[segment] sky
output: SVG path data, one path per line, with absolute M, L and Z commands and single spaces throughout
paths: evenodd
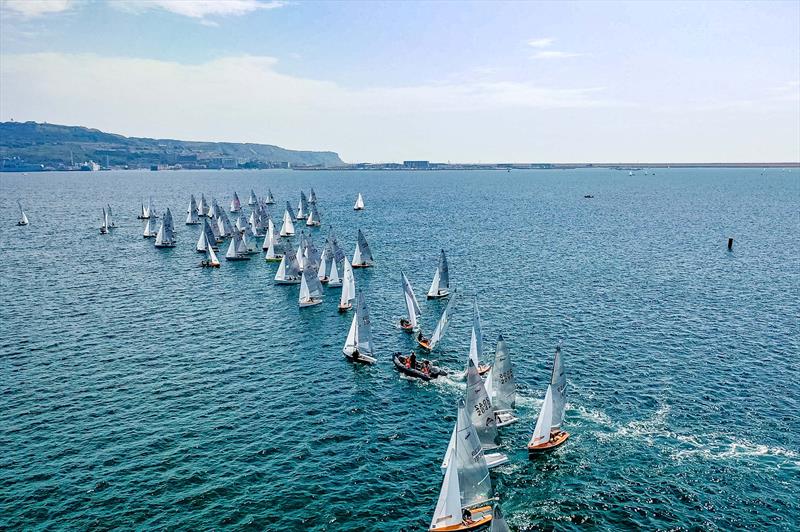
M 598 2 L 319 2 L 256 0 L 0 0 L 0 120 L 33 121 L 85 126 L 130 136 L 276 144 L 287 148 L 337 151 L 345 162 L 385 162 L 415 159 L 448 162 L 800 162 L 800 2 Z

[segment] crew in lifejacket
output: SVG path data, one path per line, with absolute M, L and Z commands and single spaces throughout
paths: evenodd
M 404 318 L 401 318 L 400 321 L 401 328 L 407 329 L 410 328 L 411 324 L 410 321 Z
M 409 357 L 408 363 L 409 363 L 408 367 L 412 369 L 416 369 L 416 356 L 414 352 L 412 351 Z
M 425 360 L 422 365 L 422 371 L 426 376 L 430 376 L 430 362 L 427 360 Z
M 462 521 L 464 525 L 470 525 L 474 523 L 474 521 L 472 518 L 472 514 L 470 510 L 466 508 L 464 508 L 462 512 Z

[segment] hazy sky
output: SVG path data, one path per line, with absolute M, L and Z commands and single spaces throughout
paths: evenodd
M 0 119 L 31 120 L 93 127 L 126 135 L 270 143 L 294 149 L 331 149 L 348 162 L 414 159 L 461 162 L 493 161 L 609 162 L 800 161 L 800 2 L 473 3 L 461 2 L 347 2 L 152 0 L 0 0 Z

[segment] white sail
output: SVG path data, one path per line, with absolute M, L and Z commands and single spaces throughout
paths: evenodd
M 434 274 L 434 276 L 431 285 L 427 294 L 429 297 L 433 297 L 437 296 L 439 292 L 440 274 L 438 267 Z
M 228 247 L 228 249 L 225 255 L 226 259 L 237 259 L 237 252 L 238 238 L 232 238 Z
M 346 258 L 343 262 L 344 266 L 342 290 L 340 301 L 340 305 L 344 306 L 353 299 L 355 298 L 355 285 L 353 271 L 348 260 Z
M 497 437 L 498 437 L 495 414 L 484 385 L 475 365 L 469 359 L 467 373 L 467 383 L 465 396 L 466 404 L 468 410 L 473 424 L 484 449 L 492 449 L 497 447 Z
M 213 265 L 218 266 L 221 264 L 220 263 L 216 254 L 213 248 L 214 247 L 208 246 L 207 251 L 207 255 L 209 262 Z
M 333 287 L 339 286 L 343 283 L 339 275 L 337 267 L 336 260 L 332 259 L 330 264 L 329 279 L 328 286 Z
M 543 444 L 548 442 L 550 438 L 550 434 L 552 426 L 553 403 L 552 394 L 552 389 L 550 385 L 548 386 L 544 401 L 535 426 L 533 434 L 528 446 L 534 446 Z
M 286 255 L 281 260 L 278 269 L 274 278 L 275 281 L 281 281 L 285 280 L 286 276 Z
M 361 252 L 359 245 L 357 241 L 356 247 L 354 252 L 354 256 L 352 264 L 354 265 L 358 265 L 362 263 Z
M 280 232 L 280 236 L 284 237 L 294 235 L 295 231 L 292 219 L 288 210 L 284 211 L 283 223 Z
M 163 246 L 165 242 L 165 226 L 163 220 L 156 235 L 155 242 L 155 246 Z M 148 222 L 149 224 L 149 219 Z
M 421 312 L 412 287 L 404 272 L 401 272 L 403 292 L 409 321 L 414 328 L 418 327 L 417 317 Z
M 455 455 L 455 449 L 453 449 L 448 464 L 441 487 L 439 496 L 432 520 L 430 526 L 430 530 L 435 530 L 445 528 L 455 527 L 462 524 L 462 517 L 461 512 L 462 508 L 459 481 Z
M 270 188 L 268 191 L 267 197 L 265 201 L 265 204 L 274 204 L 275 202 L 274 196 L 273 195 Z
M 363 355 L 372 355 L 373 351 L 373 343 L 371 329 L 371 321 L 363 290 L 357 295 L 356 314 L 358 321 L 357 334 L 356 338 L 358 351 Z
M 106 212 L 106 216 L 107 226 L 109 229 L 117 227 L 113 219 L 112 211 L 110 205 L 107 205 Z
M 18 223 L 18 225 L 28 225 L 29 221 L 24 210 L 21 205 L 22 204 L 18 201 L 17 201 L 20 213 L 20 217 Z
M 356 343 L 358 322 L 358 316 L 354 314 L 348 334 L 343 349 L 343 353 L 348 355 L 352 353 L 356 347 Z
M 240 211 L 241 207 L 240 201 L 237 193 L 235 191 L 233 194 L 233 198 L 231 202 L 230 212 L 234 213 Z
M 102 212 L 102 221 L 100 229 L 101 229 L 101 232 L 107 232 L 108 224 L 108 219 L 106 210 L 103 207 Z
M 436 346 L 443 336 L 449 323 L 449 312 L 456 298 L 454 292 L 443 312 L 431 337 L 429 346 L 431 350 Z
M 495 361 L 493 367 L 490 371 L 491 376 L 487 378 L 487 386 L 490 382 L 495 396 L 489 394 L 496 411 L 507 411 L 513 409 L 515 405 L 515 395 L 516 391 L 514 373 L 506 343 L 501 334 L 498 338 L 495 354 Z
M 196 246 L 196 251 L 201 252 L 206 252 L 209 247 L 211 247 L 208 242 L 207 239 L 205 228 L 201 230 Z
M 148 238 L 153 236 L 153 231 L 151 227 L 151 219 L 146 217 L 146 221 L 144 226 L 143 235 L 144 237 Z
M 488 469 L 484 456 L 480 439 L 476 429 L 470 419 L 465 401 L 461 398 L 458 405 L 457 432 L 455 440 L 455 453 L 460 489 L 460 497 L 462 506 L 472 506 L 486 502 L 492 498 L 492 487 Z
M 310 295 L 308 283 L 306 279 L 307 275 L 305 274 L 301 277 L 301 282 L 299 294 L 299 302 L 302 303 L 310 300 Z
M 364 209 L 364 201 L 361 193 L 359 193 L 356 201 L 354 205 L 354 210 L 360 210 Z
M 473 321 L 471 335 L 469 356 L 477 368 L 481 366 L 479 361 L 483 354 L 481 322 L 477 302 L 477 297 L 475 297 L 473 301 Z
M 566 397 L 566 378 L 563 366 L 560 346 L 558 346 L 554 358 L 553 369 L 551 376 L 551 382 L 553 402 L 552 427 L 556 428 L 560 427 L 563 421 Z
M 245 240 L 246 236 L 243 233 L 239 235 L 236 251 L 238 255 L 246 255 L 249 253 L 249 249 L 247 245 L 247 241 Z
M 320 263 L 317 275 L 320 280 L 325 279 L 327 275 L 328 249 L 327 246 L 323 249 L 320 259 Z
M 267 222 L 267 230 L 265 234 L 264 239 L 262 246 L 262 250 L 267 251 L 270 247 L 270 245 L 273 241 L 274 226 L 271 218 L 269 218 Z
M 251 189 L 250 196 L 249 195 L 248 205 L 252 206 L 256 204 L 258 200 L 253 189 Z
M 208 206 L 203 193 L 201 193 L 201 197 L 196 209 L 198 216 L 205 216 Z
M 199 223 L 199 221 L 196 209 L 193 208 L 188 211 L 185 223 L 187 225 L 195 225 Z M 193 202 L 194 201 L 194 197 L 192 197 Z

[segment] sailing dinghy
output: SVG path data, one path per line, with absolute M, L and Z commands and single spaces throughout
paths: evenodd
M 356 211 L 364 210 L 364 201 L 361 193 L 359 192 L 355 203 L 353 209 Z
M 269 190 L 268 188 L 268 193 L 265 202 L 265 204 L 270 205 L 275 204 L 275 200 L 273 195 L 270 188 Z
M 145 206 L 143 202 L 142 201 L 141 206 L 140 212 L 137 216 L 137 219 L 148 219 L 149 217 L 149 213 Z
M 488 395 L 495 410 L 495 416 L 498 428 L 517 422 L 518 418 L 514 416 L 513 411 L 515 404 L 515 380 L 506 342 L 501 334 L 497 342 L 495 356 L 495 362 L 492 368 L 487 374 L 485 382 Z
M 317 273 L 313 267 L 308 267 L 303 271 L 299 294 L 299 305 L 301 308 L 315 305 L 322 303 L 323 288 L 317 276 Z
M 300 269 L 295 252 L 290 245 L 287 245 L 281 262 L 274 278 L 275 284 L 282 285 L 293 284 L 297 284 L 301 282 Z
M 418 327 L 417 317 L 421 314 L 421 311 L 410 283 L 404 272 L 401 271 L 402 285 L 403 293 L 407 311 L 408 318 L 400 318 L 400 326 L 402 330 L 409 333 Z
M 561 359 L 561 350 L 559 345 L 555 353 L 551 378 L 539 416 L 530 441 L 527 447 L 530 456 L 554 449 L 565 443 L 570 434 L 561 429 L 564 415 L 565 403 L 566 379 Z
M 231 202 L 230 211 L 232 213 L 236 213 L 240 212 L 241 208 L 241 203 L 239 199 L 238 195 L 234 190 L 233 197 L 233 198 Z
M 220 268 L 220 263 L 213 247 L 207 245 L 206 250 L 206 259 L 201 262 L 201 266 L 203 267 Z
M 310 212 L 308 217 L 306 221 L 306 226 L 315 227 L 319 227 L 321 224 L 321 218 L 319 212 L 315 203 L 311 203 Z
M 467 415 L 463 423 L 468 423 L 474 432 L 475 431 L 478 442 L 477 446 L 481 451 L 486 461 L 487 467 L 490 469 L 508 463 L 509 459 L 504 453 L 487 453 L 483 451 L 485 448 L 480 441 L 480 434 L 473 423 L 472 419 Z M 449 458 L 451 455 L 451 451 L 455 448 L 458 429 L 458 422 L 453 429 L 447 450 L 443 459 L 441 466 L 442 473 L 445 473 L 449 463 Z M 469 400 L 461 400 L 460 403 L 469 404 Z M 491 448 L 497 448 L 495 446 Z
M 305 193 L 301 191 L 300 194 L 300 200 L 298 204 L 298 210 L 296 216 L 296 220 L 305 220 L 308 215 L 308 202 Z
M 373 355 L 373 346 L 371 328 L 371 323 L 368 310 L 363 292 L 359 292 L 357 299 L 356 310 L 343 350 L 344 356 L 349 360 L 366 364 L 373 364 L 377 361 Z
M 355 285 L 353 271 L 347 258 L 345 257 L 343 264 L 344 268 L 343 273 L 342 285 L 340 301 L 338 308 L 338 312 L 345 312 L 351 308 L 352 308 L 352 302 L 355 298 L 356 295 L 355 290 Z
M 16 225 L 19 226 L 25 226 L 29 225 L 29 221 L 24 210 L 21 205 L 20 201 L 17 201 L 20 214 L 20 216 L 18 221 Z
M 102 211 L 102 222 L 100 228 L 100 234 L 107 234 L 109 233 L 108 228 L 108 216 L 107 212 L 105 208 L 103 208 Z
M 494 500 L 492 484 L 487 465 L 478 437 L 468 417 L 464 400 L 458 402 L 458 416 L 454 432 L 453 447 L 448 447 L 448 455 L 445 460 L 447 464 L 444 470 L 444 477 L 434 514 L 429 528 L 429 532 L 444 532 L 485 530 L 492 521 Z
M 427 351 L 432 351 L 441 340 L 446 330 L 449 323 L 449 314 L 454 302 L 456 299 L 456 293 L 454 290 L 453 296 L 449 301 L 443 312 L 431 337 L 430 338 L 426 338 L 420 329 L 416 338 L 417 342 L 421 348 Z
M 107 226 L 108 230 L 116 228 L 116 225 L 113 219 L 112 210 L 109 204 L 107 204 L 106 208 L 107 222 Z
M 308 203 L 311 204 L 316 204 L 317 202 L 317 198 L 314 190 L 312 186 L 309 194 Z
M 196 251 L 202 253 L 207 253 L 207 248 L 211 247 L 215 251 L 219 250 L 216 239 L 211 226 L 206 219 L 204 219 L 202 229 L 196 245 Z
M 187 215 L 185 223 L 187 225 L 198 225 L 199 223 L 198 211 L 196 201 L 194 196 L 192 193 L 189 207 L 187 211 Z
M 364 268 L 374 266 L 374 260 L 368 243 L 361 230 L 362 229 L 358 229 L 357 242 L 352 263 L 352 268 Z
M 208 209 L 208 204 L 205 198 L 204 193 L 201 193 L 201 197 L 199 202 L 197 205 L 197 213 L 199 217 L 205 217 Z
M 253 189 L 251 189 L 251 190 L 248 201 L 248 205 L 252 207 L 258 203 L 258 199 Z
M 155 238 L 157 234 L 153 229 L 151 220 L 149 217 L 145 219 L 145 223 L 143 233 L 143 238 Z
M 280 232 L 281 237 L 291 236 L 295 234 L 295 231 L 293 223 L 293 212 L 291 206 L 287 200 L 286 205 L 286 209 L 284 213 L 282 226 Z
M 231 240 L 225 256 L 226 260 L 231 261 L 239 261 L 250 260 L 249 254 L 246 245 L 238 231 L 233 231 L 233 237 Z
M 276 231 L 271 218 L 268 221 L 268 225 L 267 230 L 262 248 L 265 250 L 265 260 L 268 262 L 277 262 L 281 261 L 283 257 L 282 248 L 280 244 L 280 236 Z
M 446 256 L 444 251 L 442 248 L 440 255 L 439 263 L 435 272 L 431 285 L 427 294 L 427 299 L 437 299 L 447 297 L 449 294 L 449 268 Z
M 176 240 L 174 234 L 173 220 L 170 209 L 167 208 L 162 220 L 159 230 L 156 236 L 155 242 L 154 244 L 156 248 L 171 248 L 176 246 Z

